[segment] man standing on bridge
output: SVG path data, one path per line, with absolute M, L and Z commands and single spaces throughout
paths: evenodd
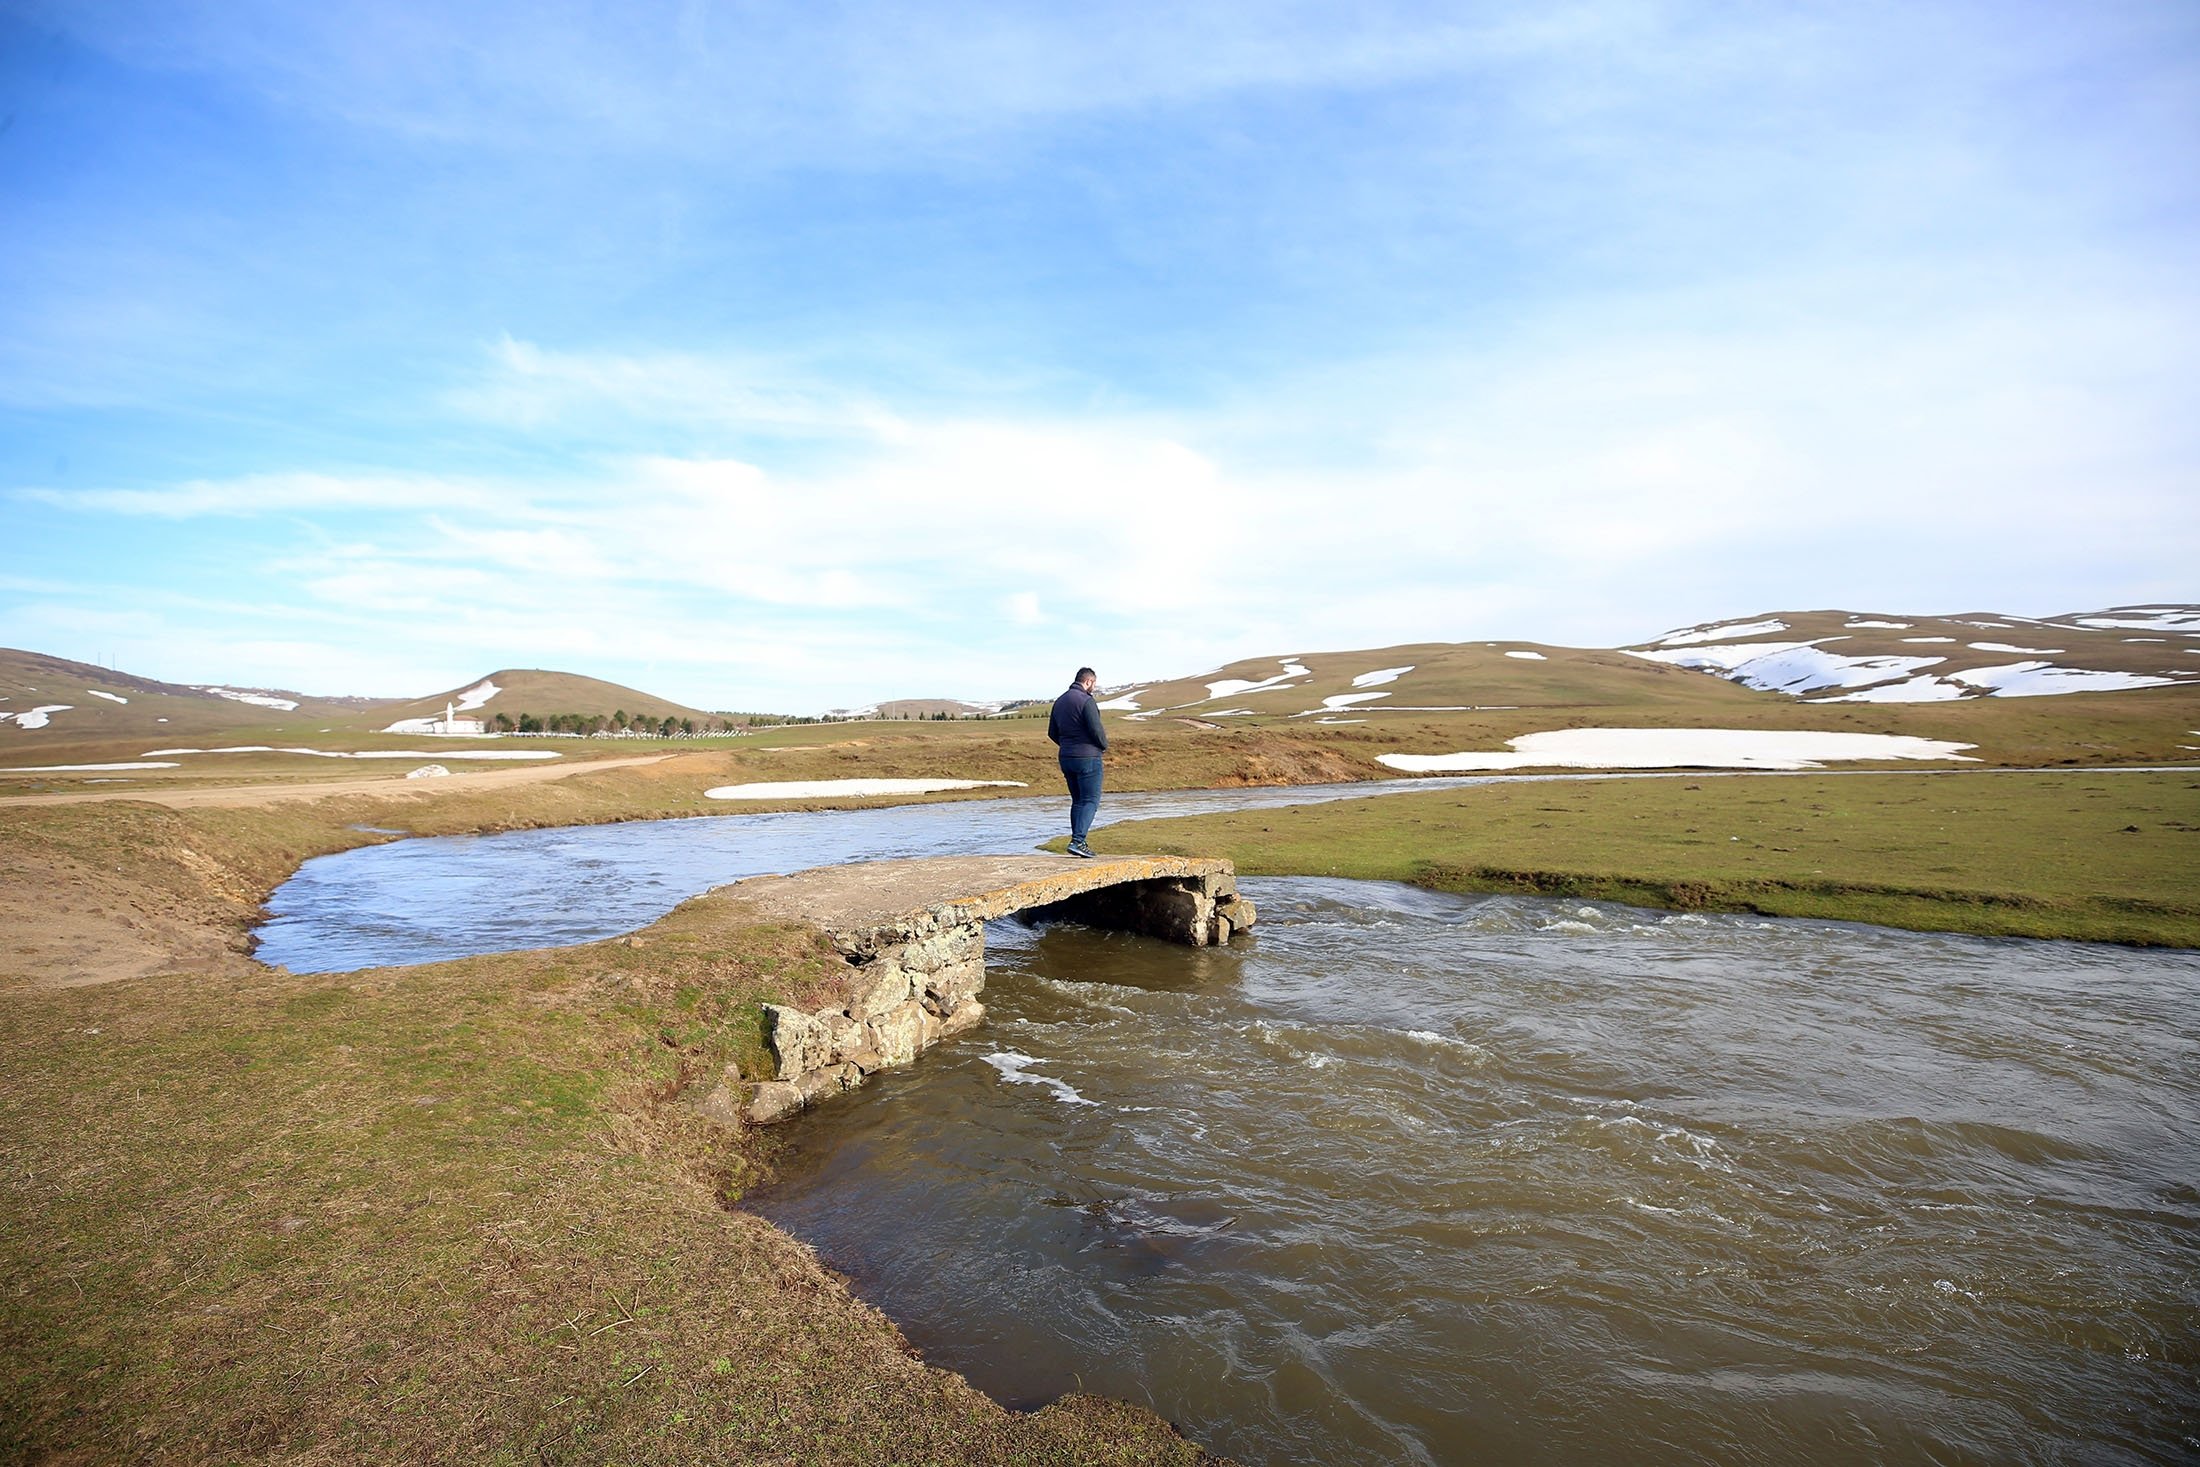
M 1059 748 L 1058 758 L 1071 798 L 1071 837 L 1068 850 L 1074 857 L 1094 857 L 1085 840 L 1100 804 L 1103 777 L 1103 753 L 1109 743 L 1093 692 L 1097 677 L 1092 667 L 1080 667 L 1071 686 L 1054 701 L 1047 735 Z

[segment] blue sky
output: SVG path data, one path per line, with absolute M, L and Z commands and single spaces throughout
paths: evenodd
M 2200 9 L 2188 4 L 1526 4 L 337 4 L 0 0 L 0 642 L 166 677 L 341 693 L 426 694 L 507 664 L 583 671 L 705 707 L 808 710 L 893 696 L 1042 696 L 1087 661 L 1112 682 L 1186 673 L 1248 655 L 1500 636 L 1608 646 L 1699 620 L 1781 607 L 2048 613 L 2199 595 Z

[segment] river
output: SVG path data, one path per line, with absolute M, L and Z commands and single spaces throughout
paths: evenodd
M 986 1027 L 783 1129 L 782 1180 L 750 1205 L 816 1246 L 937 1361 L 1019 1406 L 1080 1388 L 1146 1402 L 1206 1445 L 1252 1463 L 2173 1462 L 2200 1457 L 2200 956 L 2090 945 L 1965 938 L 1832 923 L 1648 912 L 1608 904 L 1435 894 L 1380 883 L 1247 879 L 1261 924 L 1226 950 L 1194 950 L 1067 925 L 990 927 Z M 1020 848 L 1056 831 L 1060 801 L 1013 800 L 398 842 L 312 863 L 278 898 L 277 962 L 336 968 L 607 935 L 735 874 L 881 855 Z M 1111 816 L 1307 799 L 1305 790 L 1113 799 Z

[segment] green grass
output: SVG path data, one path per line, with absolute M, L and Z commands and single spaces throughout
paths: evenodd
M 913 1358 L 897 1334 L 781 1232 L 724 1206 L 759 1176 L 768 1152 L 757 1133 L 723 1131 L 693 1110 L 731 1061 L 754 1072 L 763 1060 L 754 1013 L 759 999 L 798 997 L 837 963 L 809 933 L 733 925 L 705 898 L 627 942 L 343 976 L 167 977 L 94 989 L 13 995 L 0 1048 L 0 1278 L 0 1461 L 602 1461 L 1185 1462 L 1198 1456 L 1149 1414 L 1079 1396 L 1022 1418 Z
M 1963 773 L 1505 783 L 1272 810 L 1118 824 L 1096 833 L 1092 843 L 1105 854 L 1145 851 L 1226 856 L 1245 874 L 1308 874 L 1405 881 L 1440 890 L 1544 893 L 1659 906 L 1868 921 L 1914 929 L 2200 947 L 2200 775 L 2135 773 Z

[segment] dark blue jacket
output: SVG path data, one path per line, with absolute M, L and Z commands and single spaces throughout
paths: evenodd
M 1074 684 L 1054 701 L 1047 735 L 1058 747 L 1061 758 L 1091 758 L 1100 756 L 1109 745 L 1096 700 L 1082 688 Z

